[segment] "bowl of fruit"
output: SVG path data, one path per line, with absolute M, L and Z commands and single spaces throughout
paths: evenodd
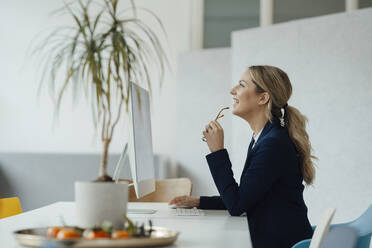
M 115 230 L 110 222 L 104 222 L 101 226 L 97 226 L 89 228 L 82 228 L 75 226 L 54 226 L 39 228 L 22 229 L 14 232 L 15 239 L 20 245 L 34 247 L 78 247 L 85 248 L 92 247 L 97 248 L 102 247 L 140 247 L 163 246 L 173 244 L 176 240 L 179 234 L 180 233 L 166 228 L 153 226 L 151 219 L 146 226 L 145 224 L 135 224 L 129 219 L 125 217 L 126 221 L 125 227 L 121 230 Z

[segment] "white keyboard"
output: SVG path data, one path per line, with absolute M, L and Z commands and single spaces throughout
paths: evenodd
M 174 215 L 179 216 L 204 216 L 205 214 L 203 210 L 198 209 L 195 207 L 190 209 L 186 208 L 177 208 L 172 210 Z

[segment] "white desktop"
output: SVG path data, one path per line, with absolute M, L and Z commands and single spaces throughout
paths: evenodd
M 135 84 L 131 83 L 130 88 L 129 114 L 130 122 L 130 133 L 128 150 L 129 152 L 129 159 L 133 181 L 137 198 L 139 198 L 155 191 L 155 183 L 154 160 L 152 141 L 150 105 L 150 99 L 148 91 Z
M 128 105 L 130 125 L 129 126 L 129 141 L 125 146 L 117 165 L 114 174 L 113 179 L 118 182 L 120 175 L 121 168 L 129 162 L 134 187 L 137 199 L 155 191 L 154 155 L 153 154 L 151 126 L 150 101 L 149 92 L 141 87 L 133 83 L 129 83 L 130 91 L 130 95 Z M 128 213 L 142 213 L 147 214 L 156 212 L 155 210 L 145 209 L 128 209 Z

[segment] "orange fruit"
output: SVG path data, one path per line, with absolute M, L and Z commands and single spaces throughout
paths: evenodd
M 62 228 L 58 233 L 56 237 L 58 239 L 62 240 L 67 239 L 71 239 L 80 238 L 80 235 L 76 230 L 68 228 Z
M 118 231 L 113 231 L 112 236 L 113 239 L 121 239 L 130 238 L 130 236 L 128 232 L 124 230 L 116 230 Z
M 84 238 L 89 239 L 108 238 L 110 238 L 110 235 L 104 231 L 102 230 L 86 230 L 83 235 L 84 235 Z
M 60 227 L 50 227 L 47 229 L 47 233 L 46 234 L 48 238 L 56 238 L 58 233 L 62 228 Z

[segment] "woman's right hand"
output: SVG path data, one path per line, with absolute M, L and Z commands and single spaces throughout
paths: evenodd
M 191 207 L 199 207 L 200 203 L 200 197 L 194 197 L 188 196 L 184 195 L 186 196 L 181 196 L 173 198 L 171 201 L 169 201 L 168 205 L 184 206 Z

